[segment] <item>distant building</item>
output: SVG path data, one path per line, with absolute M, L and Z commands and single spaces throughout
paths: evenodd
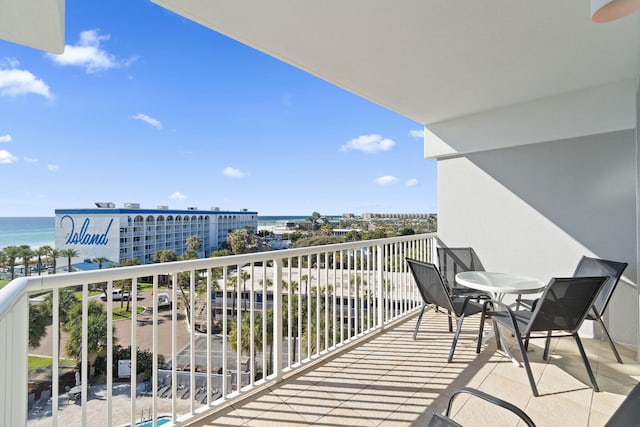
M 120 263 L 127 259 L 135 258 L 142 264 L 152 263 L 154 252 L 161 250 L 174 250 L 179 257 L 186 249 L 186 240 L 194 235 L 200 237 L 202 244 L 198 256 L 207 257 L 214 251 L 219 249 L 221 244 L 226 241 L 229 232 L 247 227 L 257 230 L 258 213 L 245 210 L 238 211 L 202 210 L 192 207 L 185 210 L 172 210 L 165 206 L 161 206 L 157 209 L 141 209 L 138 203 L 127 203 L 123 208 L 115 208 L 114 203 L 107 203 L 96 203 L 97 208 L 81 209 L 55 209 L 55 247 L 59 250 L 71 248 L 77 250 L 79 259 L 91 259 L 102 257 L 114 262 Z
M 362 218 L 366 220 L 377 219 L 428 219 L 432 217 L 437 217 L 437 215 L 432 213 L 431 214 L 427 213 L 367 213 L 362 213 Z

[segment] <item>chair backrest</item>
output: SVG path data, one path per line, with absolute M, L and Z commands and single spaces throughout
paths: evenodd
M 41 394 L 39 401 L 42 402 L 47 402 L 51 396 L 51 391 L 47 389 L 42 391 Z
M 439 272 L 434 264 L 429 263 L 407 258 L 406 260 L 409 266 L 418 288 L 425 303 L 436 305 L 450 311 L 455 312 L 449 294 L 448 290 L 445 285 Z
M 595 300 L 593 305 L 600 315 L 603 313 L 628 263 L 605 260 L 583 256 L 579 262 L 574 273 L 574 277 L 608 276 L 608 280 L 601 289 Z
M 591 308 L 598 293 L 607 280 L 606 276 L 594 277 L 553 278 L 546 287 L 536 306 L 526 330 L 519 332 L 524 333 L 530 331 L 566 331 L 572 333 L 577 331 Z
M 474 250 L 470 247 L 448 248 L 450 247 L 437 247 L 439 269 L 445 283 L 450 288 L 456 287 L 455 280 L 455 274 L 467 271 L 485 271 L 484 267 Z

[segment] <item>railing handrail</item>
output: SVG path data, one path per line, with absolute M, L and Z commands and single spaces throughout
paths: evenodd
M 163 275 L 173 281 L 170 329 L 162 332 L 171 334 L 171 361 L 177 360 L 177 315 L 184 300 L 189 328 L 189 367 L 196 367 L 196 338 L 198 297 L 195 286 L 206 286 L 206 296 L 217 286 L 228 287 L 230 276 L 240 281 L 243 269 L 249 269 L 248 290 L 250 294 L 273 287 L 272 324 L 268 326 L 266 304 L 257 312 L 252 296 L 247 318 L 250 323 L 250 338 L 243 337 L 243 325 L 236 313 L 244 313 L 240 286 L 234 285 L 234 295 L 222 297 L 221 326 L 223 340 L 228 340 L 230 323 L 235 317 L 236 347 L 242 349 L 242 343 L 253 342 L 255 333 L 262 329 L 262 342 L 266 344 L 268 330 L 274 331 L 269 351 L 261 350 L 262 359 L 258 360 L 253 345 L 249 352 L 251 371 L 247 385 L 239 374 L 232 383 L 222 382 L 221 394 L 214 398 L 211 379 L 207 376 L 206 399 L 211 411 L 215 400 L 239 399 L 245 391 L 279 381 L 284 373 L 301 367 L 316 357 L 322 357 L 365 335 L 379 330 L 417 309 L 419 300 L 404 261 L 405 256 L 419 257 L 429 260 L 433 257 L 436 233 L 421 234 L 228 256 L 18 278 L 0 290 L 0 326 L 3 330 L 4 351 L 0 351 L 0 366 L 6 366 L 4 374 L 9 379 L 0 389 L 0 413 L 10 413 L 4 417 L 4 423 L 22 425 L 27 415 L 26 383 L 28 343 L 29 295 L 35 293 L 51 292 L 53 336 L 58 335 L 60 326 L 60 290 L 67 288 L 82 288 L 82 303 L 81 332 L 80 358 L 83 389 L 81 394 L 82 422 L 87 423 L 89 355 L 88 351 L 89 289 L 92 284 L 106 283 L 106 383 L 108 424 L 112 418 L 114 343 L 114 313 L 111 292 L 120 280 L 129 280 L 132 294 L 138 296 L 138 278 L 153 277 L 151 294 L 159 292 Z M 159 307 L 157 298 L 151 297 L 152 328 L 145 336 L 152 339 L 150 350 L 154 354 L 168 354 L 166 344 L 159 353 Z M 219 310 L 210 298 L 206 298 L 206 372 L 211 372 L 212 319 Z M 154 421 L 158 411 L 159 359 L 153 356 L 150 380 Z M 177 364 L 171 364 L 172 416 L 175 422 L 177 415 Z M 52 381 L 52 422 L 57 426 L 60 394 L 58 382 Z M 136 310 L 131 311 L 131 348 L 137 348 L 138 324 Z M 59 341 L 53 340 L 52 377 L 59 377 Z M 228 343 L 221 346 L 222 370 L 228 373 Z M 287 277 L 293 287 L 293 277 L 306 281 L 304 293 L 302 286 L 285 291 Z M 195 399 L 190 399 L 189 417 L 200 417 L 208 411 L 196 410 Z M 210 271 L 222 267 L 226 272 L 220 285 Z M 314 339 L 298 339 L 292 343 L 290 339 L 306 329 Z M 137 368 L 131 368 L 131 388 L 137 387 Z M 192 391 L 197 383 L 193 368 L 189 376 L 189 386 Z M 136 400 L 131 399 L 130 423 L 134 423 Z M 254 369 L 262 367 L 262 380 L 256 381 Z M 237 368 L 243 350 L 234 350 Z M 298 332 L 294 336 L 293 318 L 298 322 Z M 131 356 L 132 367 L 137 366 L 135 352 Z M 299 298 L 284 297 L 290 291 Z M 182 290 L 179 297 L 176 282 Z M 198 278 L 202 270 L 208 273 Z M 345 298 L 349 301 L 345 310 Z
M 0 322 L 6 314 L 25 293 L 41 290 L 49 290 L 69 286 L 69 281 L 77 281 L 78 285 L 85 283 L 98 283 L 110 280 L 124 280 L 133 276 L 130 272 L 135 271 L 135 276 L 140 277 L 168 274 L 178 271 L 207 269 L 237 264 L 246 264 L 258 261 L 262 261 L 266 258 L 273 259 L 279 259 L 292 258 L 320 252 L 329 252 L 392 243 L 397 243 L 424 238 L 436 237 L 436 233 L 426 233 L 422 234 L 402 236 L 307 247 L 218 257 L 131 266 L 114 268 L 105 268 L 100 270 L 86 271 L 18 278 L 12 281 L 0 291 Z
M 20 277 L 22 278 L 15 279 L 8 283 L 4 288 L 0 289 L 0 323 L 8 313 L 11 311 L 15 305 L 27 291 L 29 283 L 28 278 Z

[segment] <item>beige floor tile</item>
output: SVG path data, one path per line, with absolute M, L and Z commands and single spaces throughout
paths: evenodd
M 359 425 L 370 426 L 403 426 L 426 425 L 434 409 L 440 412 L 446 407 L 448 398 L 455 389 L 466 386 L 474 387 L 508 401 L 523 409 L 541 426 L 602 426 L 631 389 L 640 379 L 640 364 L 634 360 L 635 351 L 622 347 L 625 364 L 616 363 L 606 342 L 583 340 L 602 392 L 594 394 L 573 338 L 552 339 L 550 362 L 542 361 L 544 340 L 532 341 L 529 355 L 535 379 L 542 396 L 533 397 L 525 369 L 515 365 L 501 352 L 496 351 L 495 340 L 490 339 L 483 347 L 480 354 L 475 354 L 474 329 L 477 323 L 465 321 L 464 331 L 452 363 L 446 363 L 453 335 L 447 331 L 446 317 L 428 312 L 416 340 L 412 339 L 414 323 L 410 321 L 388 329 L 374 338 L 302 373 L 291 377 L 225 412 L 203 425 L 324 425 L 333 427 Z M 458 400 L 457 417 L 474 425 L 516 425 L 500 408 L 485 407 L 462 395 Z M 517 346 L 512 352 L 519 357 Z

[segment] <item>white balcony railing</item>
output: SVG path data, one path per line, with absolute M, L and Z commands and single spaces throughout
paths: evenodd
M 280 381 L 284 376 L 328 355 L 410 313 L 419 307 L 421 300 L 404 261 L 405 256 L 433 262 L 436 234 L 418 235 L 315 247 L 83 272 L 68 273 L 15 279 L 0 291 L 0 425 L 27 425 L 33 418 L 28 409 L 28 333 L 30 298 L 35 294 L 48 294 L 51 302 L 50 337 L 59 337 L 60 297 L 62 290 L 72 288 L 80 292 L 82 336 L 80 367 L 81 377 L 80 424 L 90 424 L 88 403 L 103 405 L 106 425 L 136 424 L 143 414 L 155 422 L 160 415 L 171 417 L 174 423 L 210 414 L 220 404 L 244 397 L 250 391 Z M 127 280 L 132 295 L 138 295 L 143 286 L 150 286 L 152 295 L 167 292 L 173 303 L 170 312 L 159 312 L 159 297 L 152 297 L 149 305 L 152 315 L 140 315 L 132 308 L 130 335 L 122 345 L 135 349 L 148 342 L 153 356 L 151 379 L 145 381 L 137 370 L 137 351 L 131 351 L 131 376 L 126 380 L 130 397 L 126 408 L 114 403 L 114 333 L 116 319 L 111 291 Z M 89 289 L 103 283 L 109 297 L 104 303 L 106 310 L 106 364 L 103 387 L 106 397 L 98 402 L 88 392 L 92 380 L 89 376 Z M 52 362 L 51 400 L 40 417 L 50 417 L 51 425 L 66 425 L 65 410 L 62 406 L 67 393 L 58 383 L 61 367 L 59 340 L 50 338 Z M 169 341 L 171 349 L 163 354 L 168 366 L 159 366 L 157 356 Z M 148 406 L 135 397 L 140 390 L 147 390 Z M 149 322 L 152 326 L 140 327 L 142 320 Z M 219 335 L 214 333 L 214 325 L 220 326 Z M 178 343 L 187 341 L 187 345 L 178 349 Z M 177 320 L 184 315 L 187 322 Z

